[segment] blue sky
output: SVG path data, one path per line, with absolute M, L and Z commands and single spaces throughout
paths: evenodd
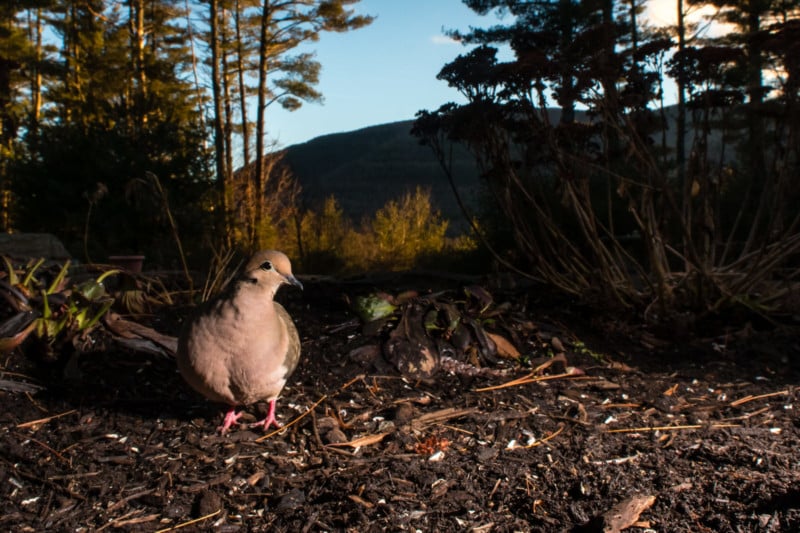
M 374 15 L 378 18 L 368 27 L 342 34 L 326 33 L 301 51 L 314 51 L 322 66 L 321 78 L 318 87 L 324 98 L 324 104 L 304 104 L 298 111 L 288 112 L 276 105 L 269 108 L 267 118 L 268 137 L 283 146 L 304 142 L 320 135 L 352 130 L 383 123 L 413 119 L 417 111 L 424 109 L 432 110 L 449 101 L 462 102 L 459 93 L 435 78 L 443 66 L 469 49 L 446 38 L 444 30 L 453 29 L 466 30 L 470 27 L 488 27 L 501 21 L 494 13 L 482 18 L 465 6 L 461 0 L 363 0 L 353 7 L 357 13 Z M 656 27 L 675 23 L 675 0 L 649 0 L 645 16 Z M 714 10 L 692 9 L 690 19 L 697 20 Z M 667 86 L 668 100 L 674 91 Z
M 459 0 L 364 0 L 353 6 L 357 13 L 374 15 L 378 18 L 368 27 L 341 34 L 325 33 L 311 46 L 323 67 L 318 88 L 324 96 L 323 104 L 306 103 L 298 111 L 288 112 L 272 105 L 267 111 L 267 126 L 270 138 L 278 141 L 281 147 L 303 142 L 324 134 L 353 130 L 372 125 L 414 118 L 415 113 L 421 109 L 434 109 L 449 101 L 460 101 L 458 92 L 435 78 L 442 66 L 468 49 L 445 38 L 443 28 L 467 30 L 470 25 L 482 27 L 497 22 L 497 17 L 479 17 Z

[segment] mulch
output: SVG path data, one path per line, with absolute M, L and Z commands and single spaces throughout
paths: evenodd
M 609 313 L 596 313 L 528 289 L 498 293 L 536 326 L 519 347 L 527 363 L 502 362 L 490 372 L 466 372 L 460 366 L 441 370 L 428 380 L 405 378 L 381 357 L 375 337 L 366 336 L 341 296 L 361 289 L 336 283 L 307 281 L 304 294 L 283 290 L 279 296 L 295 318 L 303 340 L 303 358 L 277 405 L 284 429 L 266 434 L 242 428 L 222 437 L 216 432 L 224 407 L 206 402 L 183 384 L 170 357 L 119 348 L 80 354 L 77 371 L 65 374 L 18 351 L 5 355 L 0 372 L 0 529 L 8 531 L 355 531 L 614 531 L 800 532 L 800 418 L 797 414 L 800 377 L 800 342 L 788 329 L 739 326 L 694 334 L 680 343 L 636 325 L 624 325 Z M 151 319 L 151 326 L 173 336 L 186 310 L 178 309 Z M 560 346 L 561 363 L 536 369 L 552 355 Z M 253 421 L 265 413 L 265 405 L 247 407 Z M 415 289 L 426 292 L 425 281 L 415 280 Z

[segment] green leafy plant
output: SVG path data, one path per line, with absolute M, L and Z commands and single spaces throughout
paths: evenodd
M 73 341 L 76 337 L 85 335 L 94 328 L 114 303 L 114 299 L 107 291 L 103 283 L 110 275 L 118 274 L 119 270 L 109 270 L 92 279 L 70 286 L 68 277 L 70 261 L 65 262 L 50 281 L 46 281 L 47 273 L 41 270 L 44 261 L 40 260 L 30 263 L 19 272 L 13 266 L 10 260 L 4 257 L 6 279 L 0 285 L 2 294 L 16 313 L 1 323 L 0 347 L 5 351 L 18 347 L 32 333 L 51 350 Z

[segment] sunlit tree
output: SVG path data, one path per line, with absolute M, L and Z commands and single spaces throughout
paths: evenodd
M 320 65 L 311 52 L 297 52 L 300 45 L 318 40 L 321 33 L 350 31 L 371 23 L 373 17 L 355 14 L 350 7 L 360 0 L 264 0 L 260 2 L 213 0 L 209 5 L 211 65 L 216 139 L 217 172 L 221 191 L 231 191 L 229 183 L 232 178 L 231 153 L 232 142 L 225 143 L 225 136 L 232 133 L 233 102 L 237 104 L 235 113 L 240 119 L 238 129 L 245 144 L 243 165 L 253 165 L 254 170 L 248 174 L 252 181 L 242 189 L 248 195 L 244 198 L 227 198 L 228 209 L 238 202 L 244 202 L 252 210 L 246 219 L 235 221 L 247 227 L 245 247 L 259 247 L 257 229 L 265 216 L 262 200 L 270 177 L 264 162 L 269 150 L 266 109 L 274 103 L 290 110 L 298 109 L 304 102 L 319 102 L 323 96 L 314 88 L 319 80 Z M 254 123 L 250 123 L 248 106 L 252 103 L 255 107 Z M 235 100 L 231 96 L 233 90 L 239 95 Z

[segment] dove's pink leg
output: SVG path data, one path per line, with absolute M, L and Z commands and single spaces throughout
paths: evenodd
M 261 421 L 255 423 L 252 427 L 263 427 L 264 430 L 267 430 L 272 424 L 277 428 L 282 427 L 275 417 L 276 405 L 276 399 L 269 400 L 269 410 L 267 415 L 265 419 Z
M 238 423 L 238 419 L 242 416 L 242 412 L 237 414 L 234 407 L 230 407 L 232 408 L 227 412 L 223 422 L 222 426 L 218 428 L 221 434 L 227 433 L 231 426 Z

